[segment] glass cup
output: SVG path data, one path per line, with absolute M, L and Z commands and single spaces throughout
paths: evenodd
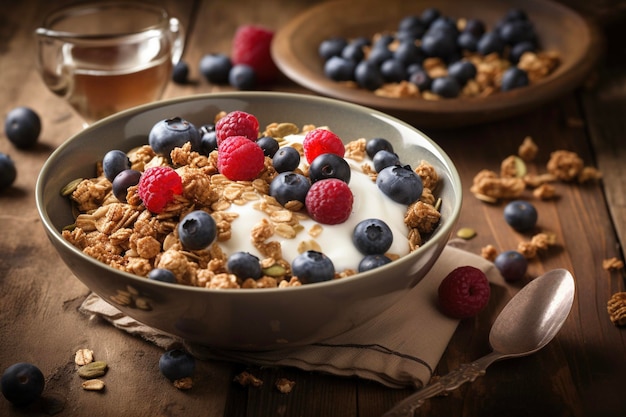
M 184 45 L 184 33 L 178 20 L 172 17 L 162 8 L 145 3 L 121 2 L 87 3 L 58 10 L 47 17 L 42 26 L 36 30 L 38 67 L 46 86 L 55 94 L 66 99 L 82 118 L 89 123 L 128 108 L 160 99 L 171 76 L 173 66 L 181 57 Z

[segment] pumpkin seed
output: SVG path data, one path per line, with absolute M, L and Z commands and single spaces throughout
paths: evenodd
M 83 180 L 83 178 L 78 178 L 70 182 L 61 189 L 61 195 L 65 197 L 70 195 L 76 190 L 78 186 Z
M 80 367 L 78 370 L 78 375 L 83 378 L 88 379 L 93 379 L 105 375 L 108 366 L 106 362 L 102 361 L 95 361 Z
M 467 240 L 471 239 L 476 236 L 476 232 L 474 229 L 467 227 L 463 227 L 457 231 L 457 237 Z
M 102 380 L 98 379 L 89 379 L 91 380 L 84 381 L 81 385 L 84 390 L 91 391 L 100 391 L 104 389 L 105 385 L 105 384 Z

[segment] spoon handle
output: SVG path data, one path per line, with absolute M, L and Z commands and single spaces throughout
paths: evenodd
M 433 397 L 443 392 L 451 391 L 457 388 L 465 382 L 472 382 L 479 376 L 484 375 L 487 367 L 492 363 L 502 357 L 503 355 L 493 352 L 473 362 L 464 364 L 442 377 L 424 387 L 397 404 L 392 409 L 385 413 L 382 417 L 402 417 L 413 416 L 414 410 L 421 406 L 426 399 Z

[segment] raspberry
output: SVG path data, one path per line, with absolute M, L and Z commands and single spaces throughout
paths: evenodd
M 160 213 L 169 202 L 171 202 L 176 194 L 181 194 L 183 190 L 181 178 L 176 171 L 170 167 L 165 166 L 149 167 L 144 171 L 139 180 L 137 192 L 147 209 L 154 213 Z
M 490 295 L 490 288 L 488 280 L 486 276 L 480 269 L 469 266 L 461 266 L 450 272 L 443 280 L 440 284 L 438 291 L 439 304 L 442 312 L 452 318 L 461 319 L 473 317 L 487 305 Z
M 215 128 L 217 143 L 219 144 L 221 140 L 225 139 L 230 136 L 242 136 L 247 138 L 252 141 L 256 141 L 258 139 L 259 129 L 259 123 L 257 119 L 254 115 L 241 111 L 233 111 L 219 119 L 215 126 Z
M 265 156 L 263 151 L 257 143 L 249 140 L 248 138 L 241 136 L 232 136 L 221 141 L 218 147 L 218 171 L 232 181 L 249 181 L 255 179 L 264 168 Z
M 351 213 L 353 204 L 353 195 L 348 185 L 343 181 L 333 178 L 318 181 L 312 184 L 305 198 L 305 205 L 308 212 L 312 219 L 323 224 L 339 224 L 345 222 L 349 217 Z
M 270 48 L 274 33 L 273 31 L 258 25 L 244 25 L 239 27 L 234 36 L 233 41 L 231 55 L 231 60 L 233 64 L 244 64 L 253 68 L 256 74 L 256 79 L 261 83 L 266 83 L 271 81 L 277 77 L 279 71 L 274 62 L 271 55 Z
M 345 153 L 345 149 L 344 145 L 339 137 L 329 130 L 318 128 L 308 132 L 303 140 L 303 146 L 304 154 L 309 164 L 320 154 L 331 153 L 343 157 Z

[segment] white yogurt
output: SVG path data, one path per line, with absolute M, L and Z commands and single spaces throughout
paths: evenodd
M 316 238 L 307 233 L 317 222 L 310 219 L 299 221 L 304 228 L 294 239 L 284 238 L 276 234 L 267 240 L 281 243 L 283 258 L 290 263 L 298 254 L 298 247 L 301 242 L 315 240 L 323 253 L 331 259 L 337 272 L 347 269 L 357 270 L 359 263 L 364 255 L 359 252 L 352 242 L 352 234 L 355 227 L 362 220 L 373 218 L 381 219 L 391 228 L 393 235 L 393 243 L 388 252 L 401 256 L 409 253 L 408 229 L 404 222 L 404 217 L 407 207 L 392 200 L 381 192 L 369 176 L 363 173 L 360 166 L 364 163 L 372 163 L 369 159 L 358 163 L 347 158 L 352 170 L 349 185 L 354 197 L 352 213 L 346 222 L 335 225 L 321 224 L 322 231 Z M 230 239 L 219 244 L 227 254 L 237 251 L 247 251 L 261 258 L 263 257 L 253 245 L 249 233 L 263 218 L 270 220 L 267 214 L 254 208 L 254 201 L 243 205 L 233 204 L 227 211 L 240 215 L 232 222 Z M 290 142 L 302 142 L 303 136 L 293 135 L 286 138 Z

